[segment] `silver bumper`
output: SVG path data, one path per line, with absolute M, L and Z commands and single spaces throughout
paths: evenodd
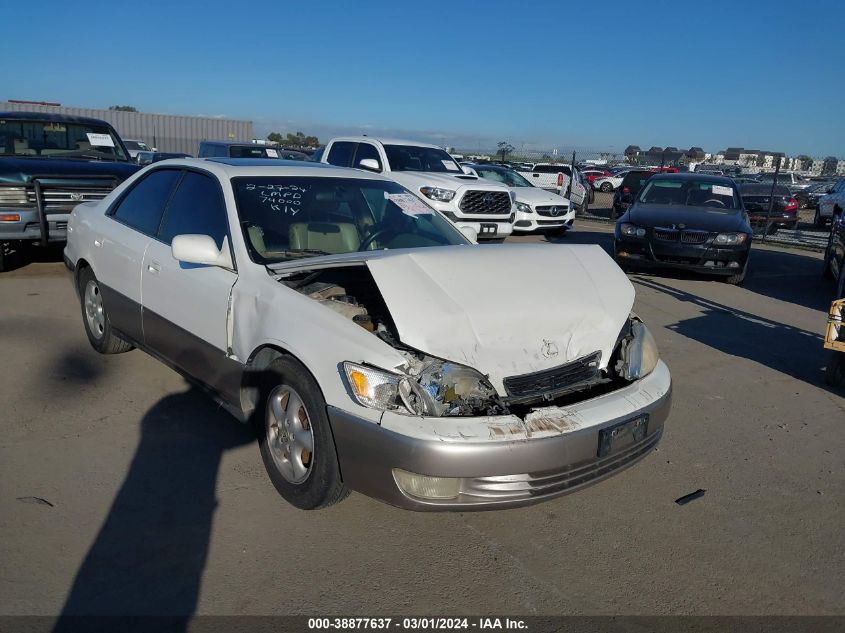
M 330 406 L 329 413 L 344 481 L 351 488 L 396 506 L 414 510 L 483 510 L 528 505 L 574 491 L 613 475 L 647 455 L 659 441 L 671 407 L 671 377 L 662 361 L 651 375 L 627 387 L 566 408 L 544 408 L 522 419 L 512 416 L 481 418 L 445 418 L 431 419 L 385 414 L 381 426 Z M 393 472 L 396 468 L 418 474 L 440 477 L 460 478 L 458 497 L 452 499 L 438 500 L 416 498 L 405 493 L 395 482 Z M 638 417 L 648 416 L 647 432 L 643 438 L 599 457 L 599 438 L 601 431 Z

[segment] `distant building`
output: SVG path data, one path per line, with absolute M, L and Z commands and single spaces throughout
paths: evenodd
M 59 104 L 46 105 L 42 103 L 26 102 L 0 102 L 0 111 L 39 112 L 88 117 L 104 120 L 111 124 L 122 138 L 141 140 L 163 152 L 180 152 L 196 155 L 200 141 L 210 139 L 231 140 L 250 139 L 254 137 L 252 121 L 219 118 L 175 115 L 60 106 Z

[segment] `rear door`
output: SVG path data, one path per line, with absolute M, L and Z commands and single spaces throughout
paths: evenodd
M 219 249 L 231 241 L 225 202 L 220 184 L 216 177 L 206 172 L 186 170 L 165 210 L 156 238 L 150 241 L 144 260 L 142 281 L 144 338 L 148 347 L 188 374 L 204 383 L 229 402 L 237 403 L 241 365 L 230 358 L 228 320 L 231 291 L 237 279 L 237 272 L 216 266 L 188 264 L 177 260 L 172 256 L 171 243 L 176 235 L 199 234 L 212 236 Z
M 134 341 L 143 342 L 141 318 L 141 277 L 143 258 L 149 244 L 157 231 L 163 212 L 181 172 L 173 169 L 158 169 L 149 172 L 133 184 L 131 188 L 109 209 L 107 217 L 112 221 L 105 222 L 102 234 L 92 236 L 97 254 L 94 271 L 99 283 L 112 326 Z

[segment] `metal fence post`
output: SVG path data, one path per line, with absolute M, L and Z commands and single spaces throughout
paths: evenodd
M 767 235 L 769 230 L 774 203 L 774 192 L 777 182 L 780 169 L 780 159 L 777 160 L 770 195 L 770 201 L 765 225 L 762 240 L 765 243 Z

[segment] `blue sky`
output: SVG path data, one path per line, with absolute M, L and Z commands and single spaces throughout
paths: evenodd
M 16 2 L 4 7 L 0 98 L 43 100 L 93 108 L 128 103 L 144 111 L 228 116 L 253 120 L 258 135 L 273 130 L 329 134 L 357 131 L 398 134 L 465 148 L 488 147 L 500 139 L 527 148 L 580 147 L 621 150 L 628 144 L 724 149 L 728 145 L 815 155 L 845 155 L 845 3 L 835 0 L 808 2 L 769 1 L 577 2 L 426 1 L 294 2 L 143 1 L 69 2 L 40 2 L 35 16 L 29 2 Z

